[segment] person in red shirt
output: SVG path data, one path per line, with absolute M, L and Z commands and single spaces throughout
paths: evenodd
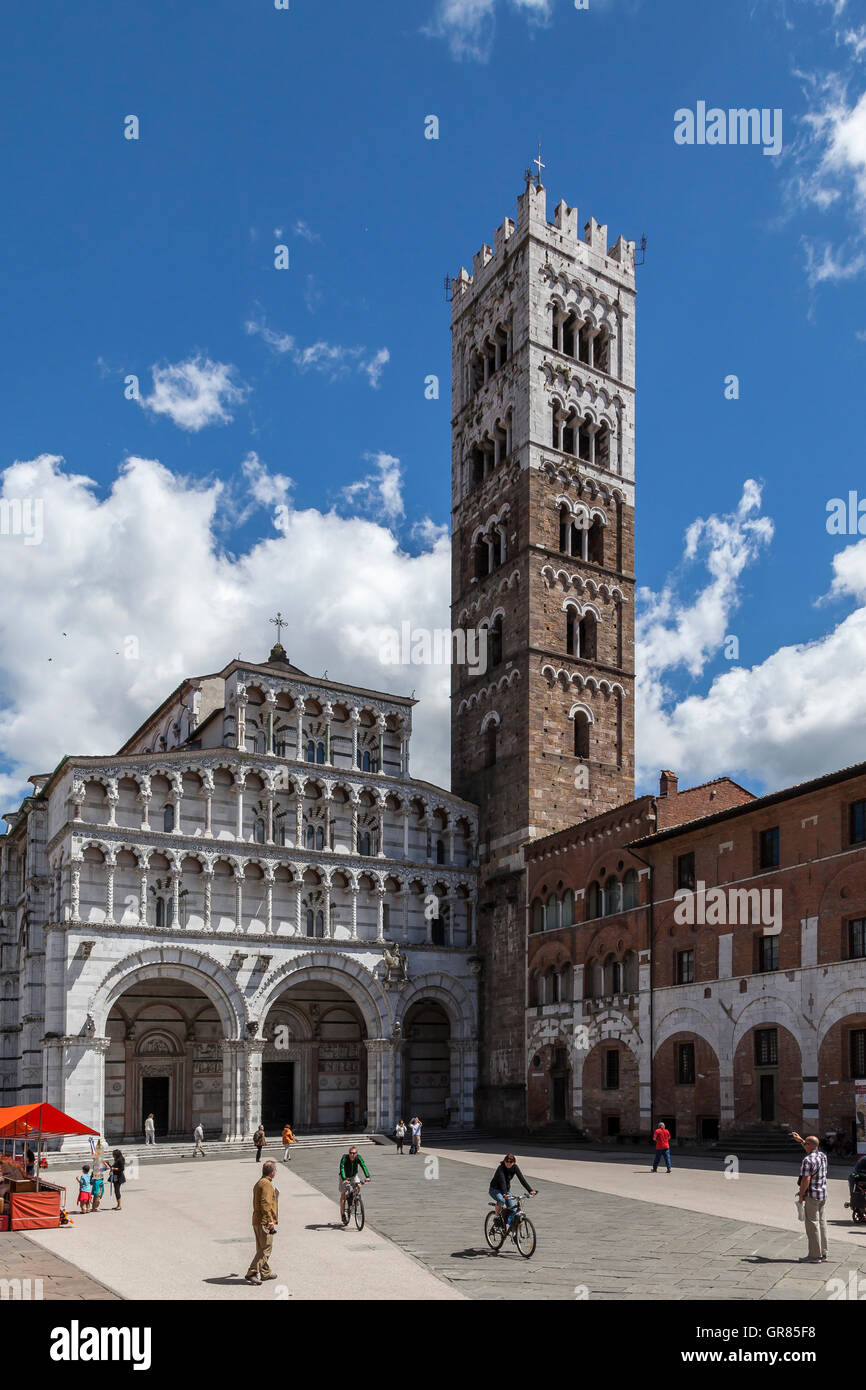
M 661 1120 L 653 1135 L 656 1148 L 655 1156 L 652 1168 L 653 1173 L 657 1171 L 660 1160 L 664 1158 L 667 1173 L 671 1172 L 670 1144 L 671 1138 L 670 1132 L 665 1125 L 665 1121 Z

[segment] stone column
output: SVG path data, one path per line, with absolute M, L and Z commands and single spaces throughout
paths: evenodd
M 384 887 L 376 887 L 377 907 L 377 935 L 376 940 L 380 943 L 384 941 L 384 900 L 386 891 Z
M 82 861 L 79 859 L 72 860 L 71 887 L 71 894 L 70 915 L 73 920 L 78 920 L 80 916 L 80 866 Z
M 384 743 L 385 721 L 383 717 L 379 716 L 376 721 L 376 725 L 378 736 L 378 749 L 379 771 L 380 775 L 384 773 Z
M 244 929 L 243 924 L 243 870 L 235 869 L 236 899 L 236 913 L 235 932 L 242 933 Z
M 330 795 L 331 789 L 329 786 L 326 790 L 325 802 L 324 837 L 324 848 L 326 852 L 331 849 L 331 799 Z
M 326 720 L 325 737 L 325 765 L 332 765 L 332 753 L 331 749 L 332 729 L 333 707 L 330 703 L 323 704 L 323 712 Z
M 235 779 L 236 783 L 237 805 L 237 825 L 236 838 L 243 841 L 243 823 L 244 807 L 243 802 L 244 780 L 242 775 L 238 774 Z
M 402 889 L 401 895 L 403 899 L 403 937 L 404 943 L 408 943 L 409 939 L 409 910 L 410 890 L 408 885 L 404 885 Z
M 203 868 L 204 889 L 203 918 L 203 930 L 207 933 L 212 933 L 213 929 L 211 921 L 212 901 L 213 869 L 207 867 Z
M 139 913 L 139 926 L 147 928 L 148 869 L 148 864 L 145 862 L 139 864 L 140 870 L 140 890 Z
M 358 805 L 353 802 L 351 812 L 351 844 L 350 848 L 353 855 L 357 855 L 358 851 Z
M 367 1133 L 382 1130 L 388 1131 L 391 1127 L 392 1090 L 392 1041 L 386 1038 L 365 1039 L 367 1055 Z
M 270 756 L 274 756 L 274 712 L 276 701 L 276 694 L 272 691 L 268 691 L 266 695 L 266 702 L 268 706 L 267 752 Z
M 385 810 L 384 806 L 380 806 L 378 810 L 378 850 L 377 855 L 381 858 L 385 858 L 385 849 L 384 845 L 385 831 Z
M 149 792 L 147 793 L 141 793 L 138 798 L 141 804 L 142 810 L 141 830 L 149 832 L 151 828 L 149 820 L 149 815 L 151 796 Z
M 274 844 L 274 793 L 272 787 L 267 790 L 266 829 L 266 843 L 270 845 Z
M 304 732 L 303 728 L 304 714 L 304 702 L 302 698 L 298 697 L 296 709 L 297 721 L 297 761 L 302 762 L 305 756 L 304 747 Z
M 266 877 L 266 934 L 273 934 L 273 896 L 274 878 L 272 870 Z
M 179 930 L 181 926 L 180 913 L 180 888 L 182 875 L 178 869 L 172 869 L 171 874 L 173 913 L 172 927 L 175 931 Z
M 205 818 L 204 833 L 205 837 L 212 838 L 212 816 L 213 786 L 206 784 L 204 789 L 205 793 Z
M 116 810 L 119 799 L 119 794 L 115 783 L 106 792 L 106 799 L 108 806 L 108 825 L 114 827 L 117 825 L 116 818 Z
M 299 791 L 297 794 L 296 807 L 296 828 L 295 841 L 296 847 L 303 848 L 303 794 Z
M 351 886 L 352 900 L 352 940 L 358 940 L 358 924 L 357 919 L 359 886 L 353 883 Z
M 245 721 L 246 697 L 239 696 L 237 702 L 237 723 L 236 746 L 241 751 L 245 750 Z
M 171 795 L 174 809 L 174 833 L 178 834 L 182 833 L 182 827 L 181 823 L 182 813 L 182 782 L 179 778 L 178 782 L 172 782 L 172 791 Z
M 448 863 L 453 865 L 455 861 L 454 842 L 454 822 L 452 817 L 449 823 L 448 840 Z
M 114 888 L 115 862 L 112 858 L 106 861 L 106 922 L 110 924 L 114 924 Z
M 403 811 L 403 845 L 404 859 L 409 860 L 409 819 L 410 813 L 407 806 Z
M 331 929 L 331 887 L 330 882 L 326 880 L 324 887 L 324 907 L 323 911 L 324 921 L 324 939 L 329 940 L 332 934 Z
M 350 712 L 350 721 L 352 725 L 352 767 L 357 769 L 358 751 L 358 731 L 360 720 L 360 712 L 354 708 Z
M 303 936 L 302 923 L 302 897 L 303 887 L 300 875 L 295 882 L 296 894 L 296 936 Z

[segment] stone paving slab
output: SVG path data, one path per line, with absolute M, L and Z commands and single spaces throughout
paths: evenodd
M 121 1301 L 119 1295 L 91 1276 L 85 1273 L 56 1252 L 47 1251 L 19 1232 L 0 1232 L 0 1301 L 17 1301 L 18 1296 L 24 1301 L 59 1301 L 92 1300 Z M 2 1281 L 20 1281 L 10 1285 Z M 35 1281 L 41 1281 L 41 1287 Z
M 374 1180 L 364 1191 L 369 1223 L 440 1277 L 449 1280 L 469 1298 L 492 1300 L 583 1299 L 626 1300 L 646 1299 L 734 1301 L 776 1299 L 800 1301 L 827 1297 L 826 1281 L 855 1269 L 866 1274 L 866 1252 L 840 1243 L 825 1266 L 799 1264 L 806 1249 L 801 1227 L 786 1229 L 702 1213 L 641 1198 L 618 1196 L 550 1180 L 538 1181 L 539 1195 L 525 1204 L 538 1232 L 538 1247 L 532 1259 L 524 1260 L 510 1241 L 498 1255 L 490 1252 L 483 1238 L 483 1222 L 488 1209 L 487 1187 L 494 1165 L 483 1168 L 437 1151 L 435 1165 L 425 1161 L 430 1155 L 409 1156 L 383 1149 L 365 1155 Z M 336 1183 L 338 1153 L 295 1154 L 295 1172 L 330 1196 Z

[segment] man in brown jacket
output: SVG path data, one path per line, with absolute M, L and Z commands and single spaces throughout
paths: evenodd
M 253 1214 L 252 1221 L 256 1242 L 256 1252 L 245 1277 L 248 1283 L 259 1285 L 265 1280 L 275 1279 L 277 1275 L 270 1270 L 269 1261 L 278 1220 L 278 1193 L 272 1182 L 277 1167 L 275 1161 L 266 1161 L 262 1167 L 262 1176 L 255 1185 L 253 1191 Z

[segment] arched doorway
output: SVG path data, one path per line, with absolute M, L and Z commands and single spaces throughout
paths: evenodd
M 203 992 L 184 980 L 161 978 L 136 982 L 115 1001 L 108 1015 L 106 1032 L 111 1040 L 105 1063 L 105 1133 L 108 1141 L 142 1140 L 145 1115 L 154 1113 L 157 1138 L 188 1136 L 200 1121 L 209 1137 L 217 1137 L 223 1134 L 223 1030 L 215 1007 Z
M 345 990 L 336 985 L 309 978 L 291 985 L 276 999 L 268 1013 L 264 1026 L 265 1046 L 262 1064 L 262 1121 L 269 1132 L 288 1122 L 302 1130 L 337 1131 L 359 1128 L 366 1124 L 367 1100 L 367 1031 L 361 1009 Z
M 451 1100 L 456 1106 L 456 1098 L 451 1095 L 450 1023 L 446 1012 L 440 1003 L 432 1000 L 419 1000 L 408 1009 L 403 1027 L 403 1119 L 418 1115 L 426 1125 L 438 1126 L 447 1123 L 448 1113 L 445 1101 Z

